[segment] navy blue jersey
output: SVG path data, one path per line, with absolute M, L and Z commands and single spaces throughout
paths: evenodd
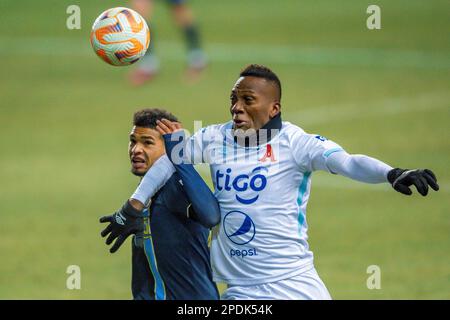
M 175 172 L 161 190 L 153 197 L 149 208 L 144 211 L 146 224 L 146 230 L 144 236 L 144 248 L 139 248 L 132 244 L 132 291 L 134 299 L 176 300 L 203 299 L 214 300 L 220 297 L 216 286 L 212 279 L 208 244 L 209 228 L 217 222 L 219 213 L 214 206 L 208 205 L 209 195 L 202 200 L 205 212 L 198 213 L 192 208 L 199 207 L 193 205 L 192 198 L 201 196 L 202 188 L 196 190 L 197 196 L 189 197 L 185 190 L 184 181 L 189 185 L 198 184 L 199 176 L 191 166 L 188 176 L 183 180 L 179 173 Z

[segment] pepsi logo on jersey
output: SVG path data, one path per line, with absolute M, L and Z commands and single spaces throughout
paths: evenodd
M 250 216 L 240 211 L 231 211 L 225 215 L 222 224 L 225 234 L 232 243 L 240 246 L 248 244 L 253 240 L 256 234 L 256 227 L 253 221 Z M 238 249 L 234 248 L 230 250 L 230 257 L 239 257 L 243 258 L 247 256 L 252 256 L 257 255 L 256 248 L 242 248 Z

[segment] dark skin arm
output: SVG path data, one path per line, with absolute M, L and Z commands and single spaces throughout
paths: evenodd
M 129 201 L 133 208 L 135 208 L 137 210 L 142 211 L 144 208 L 144 204 L 143 204 L 139 201 L 135 199 L 130 198 Z

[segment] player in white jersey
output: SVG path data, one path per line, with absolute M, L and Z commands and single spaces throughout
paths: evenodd
M 168 151 L 170 159 L 164 155 L 149 171 L 132 198 L 142 202 L 165 182 L 167 173 L 171 171 L 171 162 L 209 162 L 215 191 L 221 211 L 221 223 L 213 230 L 211 257 L 215 281 L 225 282 L 228 287 L 221 297 L 225 299 L 329 299 L 330 295 L 314 269 L 313 255 L 308 245 L 306 211 L 311 185 L 312 171 L 323 170 L 368 183 L 390 182 L 397 191 L 411 195 L 410 185 L 414 185 L 424 197 L 428 192 L 428 185 L 438 191 L 435 175 L 429 170 L 406 170 L 392 167 L 376 159 L 362 155 L 350 155 L 339 145 L 319 135 L 309 134 L 297 126 L 281 120 L 281 85 L 277 76 L 268 68 L 257 65 L 250 65 L 240 75 L 231 92 L 231 106 L 232 122 L 206 127 L 195 134 L 180 148 L 175 147 Z M 172 133 L 173 141 L 182 138 L 183 134 L 177 134 L 180 125 L 164 120 L 158 124 L 161 132 Z

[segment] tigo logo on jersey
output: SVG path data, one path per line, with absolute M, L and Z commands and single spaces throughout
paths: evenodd
M 266 187 L 267 183 L 267 177 L 260 173 L 262 171 L 268 172 L 268 168 L 260 166 L 253 169 L 250 175 L 242 174 L 238 175 L 232 179 L 231 174 L 232 171 L 231 168 L 227 168 L 225 174 L 218 170 L 216 172 L 216 186 L 217 190 L 221 191 L 224 189 L 227 191 L 236 190 L 236 200 L 243 204 L 247 205 L 256 202 L 259 197 L 258 192 L 262 191 Z M 249 189 L 257 193 L 249 198 L 248 196 L 245 197 L 238 194 L 245 192 Z M 224 177 L 224 184 L 221 183 Z

